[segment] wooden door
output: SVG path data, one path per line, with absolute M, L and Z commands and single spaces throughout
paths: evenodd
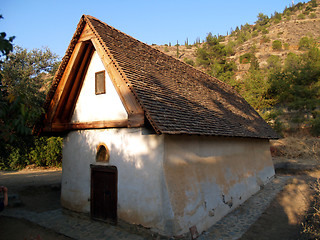
M 91 217 L 95 219 L 104 220 L 117 220 L 117 168 L 112 166 L 96 166 L 92 165 L 91 168 Z

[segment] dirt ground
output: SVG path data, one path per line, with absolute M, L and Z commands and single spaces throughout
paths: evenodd
M 284 188 L 273 201 L 268 208 L 254 224 L 249 229 L 240 239 L 274 239 L 301 239 L 301 224 L 312 202 L 312 191 L 310 188 L 310 184 L 320 177 L 320 170 L 315 171 L 311 171 L 295 174 L 289 173 L 292 177 Z M 47 211 L 60 208 L 60 192 L 61 170 L 53 169 L 47 170 L 25 170 L 17 172 L 0 172 L 0 185 L 7 185 L 11 195 L 18 194 L 23 205 L 19 206 L 10 206 L 17 208 L 26 209 L 37 212 Z M 39 240 L 51 239 L 66 240 L 71 238 L 61 235 L 24 220 L 0 216 L 0 240 L 4 239 L 8 240 L 12 239 Z M 287 173 L 276 173 L 279 174 L 289 174 Z
M 19 208 L 37 212 L 47 211 L 57 209 L 61 207 L 60 202 L 60 193 L 61 169 L 56 169 L 36 170 L 24 169 L 26 170 L 9 172 L 0 171 L 0 185 L 4 185 L 8 187 L 9 199 L 9 207 Z M 70 238 L 56 233 L 25 220 L 2 216 L 0 214 L 0 240 L 60 240 L 70 240 Z

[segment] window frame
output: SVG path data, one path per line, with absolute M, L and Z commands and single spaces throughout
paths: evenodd
M 96 95 L 105 94 L 106 92 L 106 83 L 105 74 L 105 70 L 102 71 L 96 72 L 95 73 L 95 93 Z M 98 76 L 101 74 L 103 74 L 103 84 L 102 88 L 104 89 L 98 89 L 100 86 L 100 82 L 98 85 Z

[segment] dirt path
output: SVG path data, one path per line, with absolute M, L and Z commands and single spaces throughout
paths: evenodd
M 312 204 L 312 199 L 313 193 L 310 188 L 310 184 L 320 177 L 320 171 L 309 173 L 296 175 L 290 180 L 284 188 L 271 203 L 267 209 L 253 225 L 248 230 L 242 237 L 241 240 L 259 239 L 264 240 L 270 239 L 277 240 L 301 239 L 302 223 L 308 211 Z
M 9 207 L 13 207 L 38 212 L 48 211 L 60 208 L 60 193 L 61 173 L 61 169 L 49 169 L 45 170 L 27 170 L 7 172 L 0 171 L 0 185 L 4 185 L 8 187 L 9 193 Z M 0 240 L 14 240 L 18 239 L 27 240 L 69 240 L 71 239 L 44 228 L 25 220 L 1 216 L 0 214 Z M 20 199 L 15 199 L 17 195 Z
M 292 179 L 288 182 L 284 189 L 280 192 L 267 209 L 240 239 L 300 239 L 301 222 L 310 206 L 312 199 L 312 192 L 310 189 L 309 184 L 320 177 L 320 171 L 316 171 L 303 174 L 293 175 Z M 50 170 L 26 170 L 18 172 L 0 172 L 0 184 L 8 186 L 10 194 L 18 194 L 23 205 L 21 206 L 14 206 L 36 212 L 42 212 L 60 208 L 60 192 L 61 170 L 52 169 Z M 38 239 L 57 239 L 62 240 L 71 239 L 24 220 L 21 220 L 8 217 L 4 217 L 0 215 L 0 239 Z

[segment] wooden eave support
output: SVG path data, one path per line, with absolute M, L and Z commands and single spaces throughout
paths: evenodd
M 127 127 L 128 123 L 128 119 L 122 119 L 124 120 L 108 121 L 96 121 L 90 122 L 70 123 L 54 123 L 49 127 L 45 128 L 45 131 L 54 132 L 61 132 L 75 130 L 94 129 L 114 128 L 122 128 Z
M 118 68 L 116 69 L 114 60 L 111 59 L 104 48 L 102 46 L 97 38 L 92 38 L 91 41 L 103 63 L 105 68 L 108 73 L 123 104 L 127 112 L 128 116 L 128 127 L 139 127 L 144 125 L 145 117 L 144 112 L 137 100 L 122 76 L 121 75 Z
M 108 54 L 107 49 L 105 50 L 98 38 L 91 28 L 87 22 L 71 55 L 70 59 L 64 71 L 52 100 L 51 100 L 48 113 L 45 118 L 43 132 L 63 132 L 72 130 L 91 129 L 138 127 L 144 126 L 145 117 L 144 112 L 137 100 L 122 76 L 116 66 L 115 60 L 112 60 L 112 56 Z M 71 119 L 83 82 L 89 64 L 94 51 L 96 50 L 103 63 L 106 70 L 125 108 L 128 115 L 128 119 L 111 121 L 99 121 L 76 123 L 70 123 Z

